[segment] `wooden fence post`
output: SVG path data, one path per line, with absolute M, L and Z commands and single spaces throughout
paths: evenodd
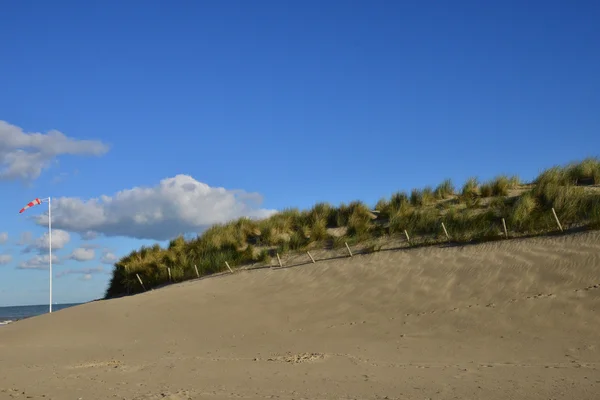
M 558 226 L 562 233 L 563 229 L 563 228 L 556 213 L 554 208 L 552 208 L 552 212 L 556 221 L 556 222 Z
M 408 242 L 410 243 L 410 238 L 408 233 L 407 230 L 404 230 L 405 235 Z
M 276 253 L 276 254 L 278 261 L 280 267 L 283 267 L 282 262 L 278 253 Z
M 233 271 L 229 265 L 227 261 L 225 263 L 231 274 L 232 273 L 233 275 Z
M 172 278 L 171 271 L 170 267 L 168 267 L 168 271 L 169 281 L 172 281 Z
M 139 275 L 139 274 L 136 273 L 137 278 L 141 285 L 144 290 L 145 292 L 146 290 L 146 289 Z
M 314 262 L 315 264 L 315 261 L 313 257 L 308 250 L 307 253 L 310 258 L 313 264 Z
M 450 238 L 446 228 L 443 222 L 441 224 L 446 236 L 449 241 L 450 239 Z
M 353 255 L 351 250 L 348 244 L 347 243 L 346 241 L 345 244 L 345 245 L 349 253 L 350 257 L 353 257 Z
M 507 238 L 508 240 L 508 235 L 507 228 L 505 220 L 505 218 L 502 218 L 503 228 L 504 228 L 505 238 Z
M 198 269 L 196 265 L 194 265 L 195 271 L 197 275 L 198 278 L 200 278 L 200 275 Z

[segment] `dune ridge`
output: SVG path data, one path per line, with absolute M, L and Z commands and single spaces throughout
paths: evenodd
M 106 290 L 105 299 L 133 294 L 168 284 L 226 271 L 230 268 L 246 268 L 250 265 L 268 266 L 278 262 L 277 257 L 294 257 L 308 250 L 313 251 L 344 249 L 347 245 L 360 247 L 369 252 L 378 251 L 392 241 L 408 247 L 439 244 L 449 240 L 456 244 L 472 243 L 538 235 L 565 229 L 600 229 L 600 158 L 588 158 L 578 162 L 545 170 L 532 183 L 522 183 L 518 177 L 498 176 L 493 180 L 481 183 L 475 178 L 468 179 L 459 191 L 448 178 L 435 188 L 413 189 L 410 194 L 396 191 L 389 199 L 383 198 L 372 208 L 359 200 L 335 207 L 328 203 L 318 203 L 308 210 L 285 209 L 263 220 L 241 219 L 211 226 L 198 237 L 187 242 L 182 235 L 170 241 L 166 249 L 157 244 L 133 251 L 115 263 L 112 278 Z
M 252 270 L 174 285 L 134 296 L 95 302 L 12 323 L 0 329 L 0 398 L 67 399 L 267 399 L 484 399 L 596 399 L 600 381 L 600 231 L 488 243 L 471 246 L 390 251 L 326 261 L 295 268 Z

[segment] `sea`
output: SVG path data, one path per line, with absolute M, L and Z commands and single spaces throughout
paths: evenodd
M 36 305 L 16 306 L 0 307 L 0 327 L 9 323 L 22 319 L 44 314 L 49 312 L 49 304 L 43 305 Z M 52 308 L 53 312 L 63 309 L 81 304 L 82 303 L 74 303 L 72 304 L 54 304 Z

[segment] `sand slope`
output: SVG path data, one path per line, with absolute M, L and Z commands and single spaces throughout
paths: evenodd
M 0 399 L 20 398 L 55 399 L 283 399 L 600 399 L 600 233 L 594 232 L 550 238 L 540 238 L 444 249 L 436 248 L 386 252 L 278 270 L 256 270 L 180 284 L 133 297 L 96 302 L 0 327 Z

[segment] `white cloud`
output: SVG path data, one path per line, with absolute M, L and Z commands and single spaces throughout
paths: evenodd
M 0 265 L 5 265 L 11 262 L 12 260 L 12 256 L 8 254 L 0 254 Z
M 56 274 L 57 279 L 66 275 L 71 275 L 78 274 L 86 276 L 84 275 L 89 275 L 106 272 L 102 266 L 98 266 L 100 267 L 89 268 L 73 269 L 69 269 L 61 271 Z
M 0 180 L 16 180 L 29 181 L 37 179 L 43 170 L 49 167 L 53 160 L 62 155 L 85 155 L 100 156 L 108 151 L 108 146 L 99 141 L 89 140 L 79 140 L 68 137 L 59 131 L 53 130 L 46 133 L 26 133 L 21 128 L 0 119 Z
M 17 268 L 20 269 L 26 269 L 45 270 L 49 269 L 49 256 L 47 255 L 41 256 L 37 255 L 30 259 L 24 262 L 21 262 Z M 59 264 L 59 258 L 54 253 L 52 256 L 52 264 Z
M 105 252 L 100 260 L 100 262 L 104 263 L 105 264 L 109 264 L 111 265 L 117 262 L 118 261 L 118 257 L 114 254 L 110 252 Z
M 0 232 L 0 244 L 3 244 L 7 242 L 9 237 L 7 232 Z
M 83 275 L 80 279 L 80 280 L 85 281 L 90 280 L 92 279 L 92 275 L 90 274 L 87 274 Z
M 263 198 L 258 194 L 243 191 L 211 187 L 186 175 L 178 175 L 171 178 L 164 179 L 155 187 L 136 187 L 118 192 L 113 196 L 103 196 L 86 200 L 78 198 L 53 198 L 53 227 L 82 234 L 90 231 L 100 233 L 106 236 L 124 236 L 142 239 L 167 240 L 181 234 L 192 232 L 200 232 L 212 224 L 224 222 L 244 216 L 252 218 L 262 218 L 270 216 L 276 211 L 259 208 Z M 47 222 L 47 214 L 33 217 L 39 225 L 45 226 Z
M 81 248 L 76 248 L 69 257 L 69 258 L 74 260 L 83 262 L 84 261 L 89 261 L 94 259 L 95 257 L 95 251 L 92 249 L 85 248 L 79 247 Z
M 98 233 L 93 231 L 86 231 L 88 232 L 84 232 L 80 233 L 81 239 L 84 240 L 93 240 L 97 238 L 98 237 Z
M 64 248 L 64 246 L 70 242 L 70 234 L 64 230 L 58 229 L 52 229 L 52 250 L 58 250 Z M 41 253 L 49 250 L 49 235 L 46 231 L 42 236 L 31 243 L 23 250 L 24 253 L 28 253 L 32 251 L 37 251 Z
M 17 245 L 22 246 L 31 244 L 33 240 L 33 236 L 31 232 L 27 231 L 21 234 L 18 242 Z

